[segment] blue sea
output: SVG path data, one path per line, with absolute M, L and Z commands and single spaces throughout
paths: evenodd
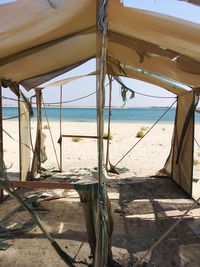
M 144 122 L 151 123 L 157 121 L 162 114 L 166 111 L 167 107 L 157 108 L 152 107 L 148 108 L 112 108 L 112 115 L 111 120 L 114 122 Z M 96 120 L 96 108 L 62 108 L 62 120 L 64 121 L 87 122 L 91 122 Z M 6 119 L 10 117 L 17 116 L 18 114 L 18 107 L 3 107 L 3 118 Z M 60 108 L 46 108 L 49 120 L 52 121 L 58 121 L 60 114 Z M 170 123 L 174 121 L 175 115 L 175 108 L 169 110 L 161 120 L 161 122 L 166 123 Z M 200 113 L 195 115 L 195 119 L 197 123 L 200 123 Z M 105 109 L 105 121 L 108 117 L 108 109 Z M 36 119 L 37 113 L 36 109 L 34 107 L 34 116 L 33 120 Z M 45 114 L 43 109 L 42 114 L 45 121 Z

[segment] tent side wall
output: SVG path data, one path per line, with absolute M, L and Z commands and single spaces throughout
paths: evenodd
M 178 96 L 177 101 L 176 117 L 175 122 L 174 131 L 171 150 L 168 158 L 165 164 L 164 169 L 165 173 L 168 173 L 177 184 L 185 191 L 190 195 L 192 195 L 192 190 L 193 168 L 193 158 L 194 136 L 194 114 L 197 102 L 197 99 L 194 91 L 190 91 Z

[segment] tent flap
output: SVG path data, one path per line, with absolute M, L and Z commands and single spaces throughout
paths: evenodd
M 22 93 L 19 90 L 20 95 L 19 100 L 19 139 L 20 163 L 20 180 L 25 181 L 28 177 L 30 169 L 31 151 L 31 144 L 30 135 L 31 137 L 30 130 L 30 112 Z
M 173 148 L 172 171 L 172 179 L 176 181 L 187 193 L 192 194 L 192 187 L 193 167 L 193 163 L 194 129 L 194 114 L 196 107 L 197 101 L 197 97 L 195 97 L 194 91 L 191 91 L 186 94 L 179 96 L 178 99 L 175 125 L 173 143 Z

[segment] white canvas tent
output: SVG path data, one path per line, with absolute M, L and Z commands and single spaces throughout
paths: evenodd
M 7 4 L 1 5 L 0 12 L 1 12 L 0 21 L 1 28 L 0 41 L 0 78 L 8 82 L 21 84 L 28 90 L 37 86 L 93 58 L 98 57 L 97 47 L 101 44 L 97 38 L 97 19 L 96 14 L 97 2 L 93 0 L 75 1 L 66 0 L 52 1 L 29 1 L 21 0 Z M 200 25 L 156 13 L 126 7 L 118 0 L 109 0 L 107 13 L 108 21 L 106 56 L 106 73 L 113 75 L 120 75 L 134 78 L 160 86 L 176 94 L 180 103 L 184 102 L 183 107 L 179 104 L 178 106 L 180 110 L 177 117 L 183 122 L 188 111 L 194 103 L 195 93 L 198 94 L 198 90 L 200 78 Z M 181 153 L 187 157 L 185 162 L 187 169 L 180 174 L 174 173 L 175 165 L 168 163 L 168 171 L 172 176 L 187 192 L 191 194 L 192 156 L 193 124 L 192 116 L 190 118 L 191 122 L 187 126 L 184 140 L 190 138 L 189 147 L 181 146 L 185 149 Z M 186 85 L 192 89 L 188 92 L 168 81 L 172 81 Z M 180 135 L 184 127 L 176 123 L 178 133 L 174 138 L 177 142 L 176 146 L 179 147 L 179 141 L 175 138 Z M 137 70 L 145 70 L 149 75 Z M 175 150 L 173 150 L 173 158 L 175 158 Z M 164 76 L 165 80 L 160 78 Z
M 99 181 L 100 187 L 104 185 L 102 169 L 103 160 L 102 155 L 103 92 L 105 73 L 114 76 L 124 76 L 141 80 L 164 88 L 177 95 L 177 108 L 175 125 L 171 151 L 165 165 L 164 169 L 188 194 L 192 194 L 193 147 L 194 137 L 194 112 L 198 101 L 200 81 L 200 25 L 156 13 L 126 7 L 118 0 L 99 1 L 89 0 L 49 0 L 33 1 L 21 0 L 0 6 L 0 78 L 3 86 L 17 86 L 21 84 L 28 90 L 35 88 L 41 84 L 80 65 L 93 58 L 97 58 L 98 103 L 99 167 Z M 188 91 L 182 88 L 182 84 L 188 87 Z M 100 24 L 105 30 L 99 31 Z M 199 1 L 189 1 L 197 3 Z

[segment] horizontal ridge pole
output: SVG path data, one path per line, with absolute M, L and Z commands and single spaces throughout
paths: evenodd
M 64 183 L 54 182 L 50 182 L 32 181 L 13 181 L 11 180 L 9 181 L 12 186 L 16 188 L 33 188 L 50 189 L 73 189 L 75 188 L 74 184 Z
M 100 137 L 96 136 L 91 136 L 87 135 L 89 136 L 85 135 L 62 135 L 62 137 L 71 137 L 84 138 L 97 139 Z M 106 136 L 104 137 L 102 138 L 106 140 L 109 138 Z

